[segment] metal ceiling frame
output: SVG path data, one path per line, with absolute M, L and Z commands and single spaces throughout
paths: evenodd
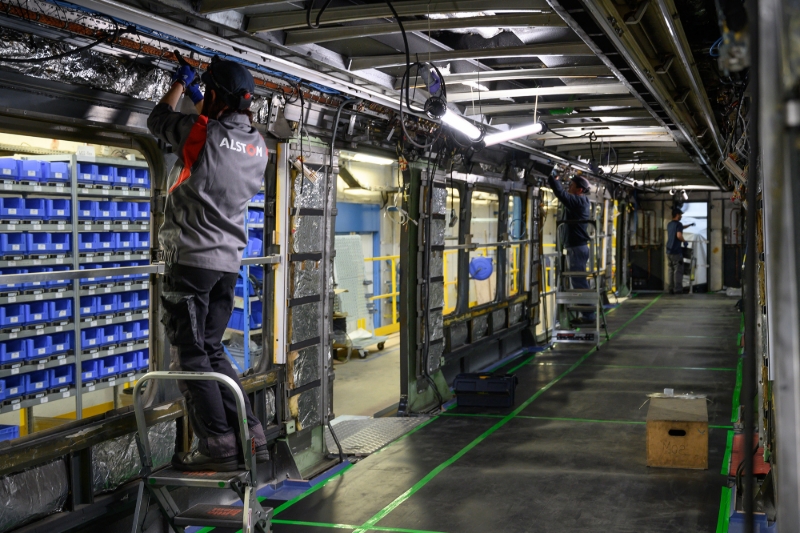
M 448 94 L 448 102 L 453 103 L 470 102 L 474 100 L 488 100 L 504 98 L 527 97 L 541 96 L 587 94 L 600 95 L 629 94 L 629 90 L 624 85 L 616 83 L 609 83 L 605 84 L 585 85 L 568 85 L 556 87 L 547 87 L 485 91 L 480 91 Z

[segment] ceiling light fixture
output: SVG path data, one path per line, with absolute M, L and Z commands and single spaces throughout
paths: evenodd
M 381 157 L 360 153 L 356 153 L 349 158 L 355 161 L 365 163 L 369 163 L 384 166 L 394 164 L 396 161 L 392 159 Z
M 465 135 L 474 142 L 479 141 L 483 135 L 483 131 L 452 110 L 448 108 L 444 114 L 440 117 L 441 121 L 456 130 Z
M 484 137 L 483 143 L 487 147 L 518 138 L 547 132 L 547 126 L 542 120 L 528 125 L 501 132 L 491 134 Z

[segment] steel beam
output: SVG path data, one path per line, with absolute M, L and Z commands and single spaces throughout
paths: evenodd
M 198 11 L 201 13 L 209 13 L 232 10 L 243 8 L 287 3 L 291 0 L 202 0 L 199 2 L 199 7 Z
M 657 127 L 661 128 L 660 124 L 652 118 L 624 120 L 603 122 L 579 122 L 563 123 L 547 121 L 544 116 L 539 119 L 545 119 L 548 124 L 548 130 L 555 130 L 582 129 L 587 131 L 592 130 L 596 131 L 597 135 L 602 137 L 603 128 L 610 127 Z M 532 117 L 523 117 L 523 119 L 515 123 L 523 123 L 532 121 Z M 493 120 L 493 124 L 498 123 Z M 512 122 L 505 122 L 510 124 Z
M 545 68 L 498 70 L 487 72 L 477 72 L 461 73 L 445 75 L 446 82 L 483 82 L 517 80 L 545 79 L 550 78 L 593 78 L 601 76 L 613 76 L 603 64 L 596 66 L 578 66 Z
M 638 125 L 633 121 L 643 121 L 647 119 L 655 124 L 659 124 L 644 110 L 623 110 L 619 111 L 603 111 L 580 113 L 574 113 L 567 115 L 549 115 L 546 113 L 538 113 L 538 119 L 545 120 L 551 129 L 555 126 L 564 127 L 578 127 L 588 125 L 604 126 L 613 125 Z M 517 124 L 531 121 L 533 117 L 532 109 L 530 113 L 511 115 L 503 115 L 493 116 L 492 120 L 492 124 Z M 599 118 L 629 119 L 631 120 L 618 120 L 606 122 L 578 122 L 575 120 Z M 484 110 L 485 115 L 492 115 Z M 559 122 L 561 121 L 574 121 L 572 122 Z
M 578 86 L 574 85 L 557 87 L 533 88 L 488 91 L 484 91 L 469 93 L 461 93 L 448 95 L 448 101 L 452 103 L 464 102 L 476 100 L 488 100 L 504 98 L 529 97 L 539 96 L 562 95 L 591 94 L 605 95 L 620 94 L 629 94 L 628 88 L 620 84 L 608 84 L 584 85 Z
M 641 107 L 642 103 L 637 99 L 633 98 L 601 98 L 599 99 L 586 99 L 563 101 L 540 101 L 538 103 L 519 103 L 492 105 L 483 105 L 481 110 L 484 114 L 491 115 L 505 113 L 517 113 L 527 111 L 534 111 L 534 109 L 573 109 L 586 108 L 596 106 Z M 467 111 L 472 111 L 471 105 Z M 651 116 L 648 112 L 647 116 Z
M 447 14 L 451 13 L 493 11 L 498 9 L 498 4 L 489 0 L 445 0 L 439 1 L 410 0 L 401 2 L 397 2 L 394 6 L 399 16 L 417 16 L 433 14 Z M 372 19 L 393 17 L 392 12 L 385 3 L 330 8 L 324 12 L 321 22 L 325 24 L 333 24 Z M 272 13 L 261 15 L 252 15 L 246 29 L 251 32 L 268 31 L 306 27 L 306 10 L 299 9 L 295 11 Z M 550 12 L 550 8 L 545 0 L 504 0 L 502 7 L 504 11 L 516 11 L 532 13 Z M 316 18 L 316 10 L 311 16 Z
M 459 29 L 466 29 L 478 27 L 565 27 L 563 20 L 555 14 L 519 14 L 509 15 L 503 15 L 407 21 L 402 22 L 407 32 L 416 31 L 433 31 Z M 353 25 L 312 29 L 301 29 L 287 32 L 284 44 L 288 46 L 303 44 L 317 43 L 379 35 L 400 33 L 399 26 L 393 20 L 385 23 Z
M 672 140 L 671 136 L 665 131 L 660 133 L 654 133 L 646 135 L 624 135 L 616 136 L 606 135 L 602 136 L 604 142 L 612 142 L 610 143 L 625 142 L 640 143 L 644 145 L 657 142 L 668 142 Z M 543 141 L 545 147 L 552 147 L 570 145 L 589 145 L 588 138 L 561 138 L 556 136 L 549 138 L 536 138 Z M 593 141 L 593 144 L 599 148 L 600 141 Z

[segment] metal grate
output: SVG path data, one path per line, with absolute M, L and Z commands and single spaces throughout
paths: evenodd
M 419 425 L 427 421 L 429 417 L 406 417 L 402 418 L 375 418 L 348 420 L 333 424 L 333 428 L 342 446 L 344 453 L 351 455 L 368 455 L 373 453 L 410 431 Z M 338 451 L 329 429 L 325 427 L 325 437 L 328 448 L 333 454 Z

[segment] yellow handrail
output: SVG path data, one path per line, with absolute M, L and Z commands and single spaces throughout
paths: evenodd
M 400 255 L 389 255 L 369 258 L 365 258 L 365 262 L 376 261 L 383 261 L 387 260 L 391 262 L 390 264 L 391 292 L 384 294 L 375 295 L 369 300 L 377 300 L 391 298 L 392 321 L 390 325 L 385 326 L 379 329 L 386 333 L 391 333 L 399 331 L 399 327 L 397 315 L 397 298 L 399 295 L 397 288 L 397 275 L 396 262 L 400 259 Z

